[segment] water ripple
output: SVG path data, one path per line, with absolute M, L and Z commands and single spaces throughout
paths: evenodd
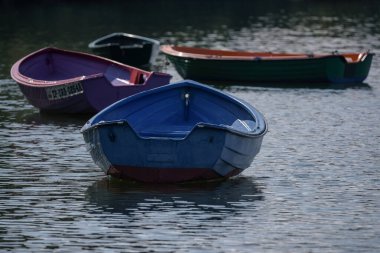
M 258 4 L 254 1 L 223 1 L 202 1 L 203 10 L 193 11 L 200 4 L 196 1 L 188 1 L 181 8 L 174 4 L 169 6 L 161 1 L 153 1 L 148 9 L 143 1 L 125 2 L 113 0 L 105 5 L 99 2 L 84 6 L 82 2 L 51 5 L 50 1 L 42 1 L 39 6 L 29 5 L 20 7 L 18 3 L 0 3 L 0 25 L 3 39 L 0 43 L 0 178 L 0 251 L 19 252 L 278 252 L 379 252 L 380 214 L 380 133 L 378 113 L 380 109 L 380 61 L 377 56 L 380 52 L 379 12 L 375 1 L 368 1 L 364 4 L 350 1 L 338 5 L 325 1 L 314 2 L 312 6 L 306 1 L 271 1 Z M 88 41 L 101 34 L 109 33 L 110 26 L 117 30 L 152 36 L 166 43 L 223 48 L 296 52 L 318 52 L 370 50 L 376 53 L 366 84 L 348 87 L 307 88 L 255 87 L 239 86 L 217 87 L 251 103 L 265 115 L 269 128 L 261 149 L 251 166 L 239 176 L 230 180 L 205 184 L 163 185 L 144 185 L 108 179 L 93 162 L 85 147 L 80 129 L 89 116 L 78 116 L 42 114 L 28 103 L 9 74 L 10 65 L 24 54 L 48 44 L 86 51 Z M 174 75 L 174 81 L 182 80 L 172 65 L 165 65 L 165 57 L 160 54 L 156 68 Z M 157 13 L 163 13 L 175 23 L 158 17 Z M 41 10 L 48 8 L 47 16 L 41 20 Z M 28 23 L 20 22 L 24 16 L 28 18 Z M 34 33 L 39 26 L 47 28 Z M 78 16 L 77 9 L 84 11 Z

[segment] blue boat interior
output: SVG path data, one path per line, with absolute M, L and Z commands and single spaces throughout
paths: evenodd
M 142 93 L 120 101 L 107 108 L 90 120 L 92 125 L 102 122 L 125 121 L 141 138 L 185 138 L 196 126 L 201 127 L 209 127 L 225 129 L 246 134 L 250 134 L 257 131 L 257 125 L 256 118 L 249 107 L 240 101 L 230 96 L 223 93 L 202 85 L 178 85 L 172 84 L 162 88 Z M 143 96 L 145 99 L 138 99 Z

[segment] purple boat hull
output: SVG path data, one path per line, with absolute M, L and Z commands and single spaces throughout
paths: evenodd
M 164 73 L 146 71 L 93 55 L 79 52 L 63 50 L 55 48 L 43 48 L 19 60 L 12 66 L 11 73 L 12 78 L 17 82 L 23 94 L 32 105 L 44 111 L 63 113 L 96 113 L 113 103 L 121 99 L 143 91 L 168 84 L 172 76 Z

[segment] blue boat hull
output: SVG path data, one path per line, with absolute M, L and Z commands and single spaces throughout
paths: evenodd
M 242 136 L 220 129 L 215 129 L 207 127 L 200 127 L 192 131 L 192 133 L 184 139 L 140 138 L 128 124 L 114 124 L 110 125 L 102 125 L 84 133 L 85 142 L 95 144 L 88 146 L 92 157 L 96 164 L 107 174 L 115 177 L 146 182 L 179 182 L 197 180 L 206 180 L 220 178 L 227 178 L 238 174 L 250 166 L 256 154 L 260 151 L 263 135 L 255 137 Z

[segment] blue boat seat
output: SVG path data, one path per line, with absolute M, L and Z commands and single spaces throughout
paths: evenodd
M 184 138 L 191 132 L 192 128 L 191 126 L 187 126 L 181 125 L 183 126 L 166 126 L 147 129 L 140 131 L 139 132 L 140 137 L 147 138 L 173 138 L 180 139 Z
M 157 131 L 153 132 L 148 132 L 144 131 L 139 133 L 140 136 L 146 138 L 172 138 L 181 139 L 186 137 L 189 133 L 189 131 L 179 131 L 161 132 Z

